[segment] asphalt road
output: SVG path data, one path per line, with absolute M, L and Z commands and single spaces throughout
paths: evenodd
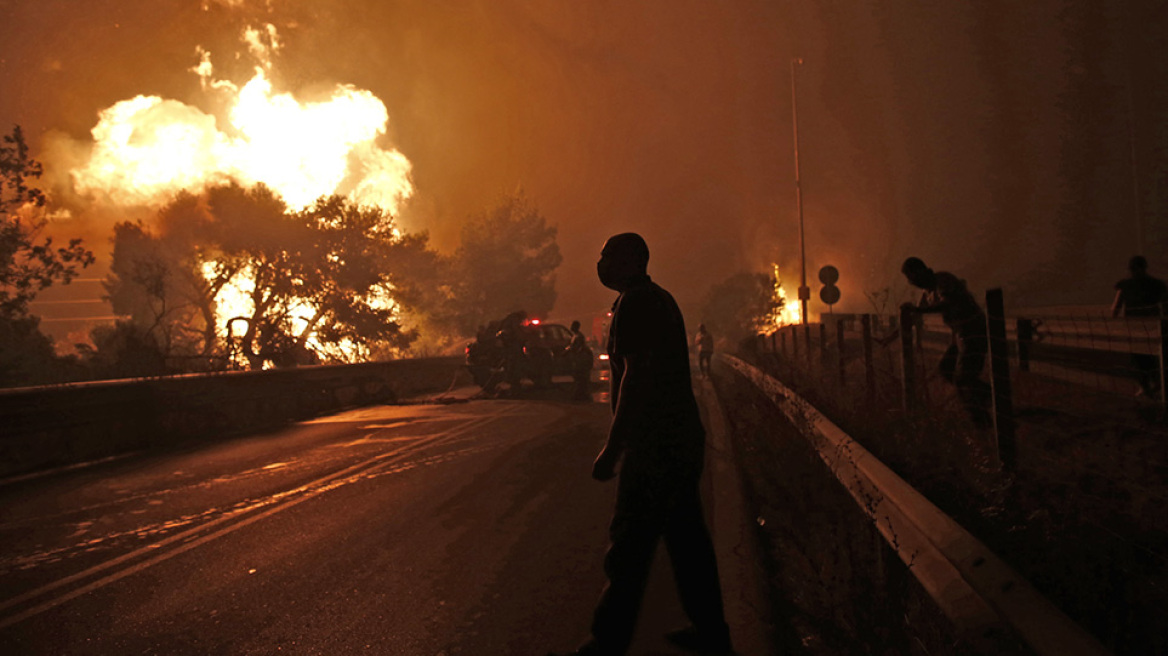
M 538 655 L 574 647 L 586 637 L 591 611 L 603 583 L 602 561 L 615 486 L 590 480 L 590 462 L 604 439 L 609 417 L 605 402 L 570 403 L 566 386 L 532 398 L 443 404 L 421 403 L 363 408 L 292 426 L 282 431 L 161 454 L 141 455 L 36 477 L 0 482 L 0 654 L 299 654 Z M 685 623 L 673 590 L 667 558 L 658 557 L 633 654 L 672 654 L 660 634 Z M 721 563 L 740 652 L 751 653 L 750 620 L 737 611 L 743 567 Z M 713 523 L 722 551 L 741 559 L 744 550 L 725 541 L 738 525 L 724 517 Z

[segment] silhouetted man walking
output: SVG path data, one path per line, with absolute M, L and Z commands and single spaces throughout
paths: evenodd
M 608 582 L 594 613 L 591 640 L 574 653 L 589 656 L 625 654 L 632 639 L 654 552 L 662 537 L 670 556 L 682 605 L 692 625 L 667 637 L 685 649 L 705 653 L 731 652 L 713 545 L 702 514 L 699 485 L 704 459 L 704 432 L 691 385 L 688 340 L 681 312 L 671 295 L 647 276 L 649 252 L 643 238 L 633 232 L 612 236 L 604 246 L 597 268 L 601 283 L 620 293 L 614 305 L 607 349 L 610 356 L 613 418 L 606 444 L 594 462 L 592 477 L 603 482 L 614 477 L 620 462 L 618 497 L 610 529 L 611 545 L 604 561 Z
M 1116 283 L 1116 294 L 1112 308 L 1112 317 L 1160 317 L 1168 305 L 1168 288 L 1163 281 L 1147 274 L 1147 260 L 1142 256 L 1134 256 L 1129 261 L 1130 276 Z M 1132 358 L 1140 388 L 1140 395 L 1155 398 L 1160 386 L 1158 357 L 1148 354 L 1133 354 Z
M 917 257 L 909 257 L 902 264 L 902 272 L 910 283 L 924 291 L 918 304 L 904 306 L 921 313 L 940 313 L 944 322 L 952 331 L 953 341 L 942 357 L 939 367 L 942 377 L 954 384 L 961 399 L 974 424 L 982 429 L 991 425 L 989 407 L 992 395 L 991 387 L 980 378 L 984 368 L 988 349 L 987 321 L 984 313 L 962 280 L 949 272 L 935 272 Z

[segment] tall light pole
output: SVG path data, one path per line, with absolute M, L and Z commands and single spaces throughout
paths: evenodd
M 1132 183 L 1134 217 L 1136 226 L 1136 251 L 1139 255 L 1144 253 L 1144 241 L 1139 173 L 1136 146 L 1135 125 L 1136 121 L 1132 74 L 1130 65 L 1126 65 L 1127 132 L 1129 152 L 1129 160 Z
M 801 304 L 801 324 L 808 324 L 808 301 L 810 297 L 810 290 L 806 283 L 806 269 L 803 203 L 799 157 L 799 136 L 797 110 L 797 92 L 796 73 L 797 67 L 803 63 L 802 58 L 796 57 L 791 59 L 791 82 L 793 133 L 796 195 L 799 224 L 801 282 L 798 293 Z

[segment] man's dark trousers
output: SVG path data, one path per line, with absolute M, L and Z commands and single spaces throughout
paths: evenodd
M 982 372 L 985 367 L 988 349 L 988 338 L 985 333 L 976 331 L 968 334 L 956 335 L 953 342 L 942 356 L 939 366 L 942 377 L 956 386 L 958 394 L 967 412 L 976 425 L 989 426 L 991 422 L 992 387 L 981 379 Z
M 605 570 L 609 580 L 595 612 L 592 630 L 594 638 L 607 654 L 624 654 L 630 644 L 658 540 L 663 539 L 669 554 L 682 606 L 693 625 L 701 632 L 716 636 L 727 631 L 713 545 L 702 512 L 699 488 L 701 464 L 693 465 L 693 458 L 676 459 L 630 450 L 625 456 L 621 469 L 616 508 L 610 528 L 611 545 L 605 559 Z

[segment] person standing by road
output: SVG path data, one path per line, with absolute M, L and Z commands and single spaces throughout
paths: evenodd
M 918 313 L 940 313 L 945 324 L 952 332 L 952 342 L 944 354 L 939 364 L 940 373 L 944 379 L 954 384 L 961 400 L 972 421 L 979 429 L 991 426 L 990 406 L 993 389 L 980 377 L 985 365 L 988 348 L 987 320 L 985 315 L 963 280 L 948 272 L 935 272 L 919 258 L 909 257 L 903 262 L 902 271 L 909 283 L 925 291 L 917 304 L 906 303 L 902 307 Z
M 509 384 L 509 392 L 513 395 L 518 393 L 520 387 L 523 370 L 524 354 L 524 349 L 526 342 L 523 328 L 527 320 L 527 313 L 521 309 L 507 315 L 502 321 L 496 337 L 501 347 L 502 353 L 504 380 Z
M 592 638 L 574 653 L 578 656 L 625 655 L 633 636 L 654 552 L 662 538 L 670 555 L 682 605 L 692 625 L 666 637 L 686 650 L 712 654 L 732 652 L 713 544 L 703 516 L 699 488 L 704 459 L 705 434 L 693 393 L 689 364 L 689 345 L 682 315 L 672 296 L 647 276 L 649 249 L 640 234 L 624 233 L 611 237 L 604 245 L 596 270 L 601 283 L 620 293 L 614 305 L 607 349 L 610 356 L 613 418 L 606 443 L 594 462 L 592 477 L 603 482 L 615 477 L 620 463 L 617 501 L 610 527 L 610 546 L 604 562 L 608 581 L 593 615 Z
M 573 399 L 578 400 L 589 400 L 591 396 L 589 390 L 591 373 L 593 366 L 593 353 L 580 329 L 580 321 L 572 321 L 570 331 L 572 336 L 569 343 L 565 349 L 571 365 L 574 382 L 574 390 Z
M 699 369 L 703 377 L 709 377 L 711 360 L 714 350 L 714 340 L 711 334 L 707 330 L 704 324 L 700 324 L 697 332 L 695 336 L 695 343 L 698 353 Z
M 1147 273 L 1148 265 L 1146 258 L 1142 256 L 1134 256 L 1129 261 L 1129 269 L 1130 277 L 1121 280 L 1115 284 L 1116 293 L 1112 308 L 1112 317 L 1162 317 L 1168 307 L 1168 288 L 1162 280 L 1151 276 Z M 1132 359 L 1140 389 L 1138 395 L 1155 398 L 1160 388 L 1159 362 L 1156 356 L 1148 354 L 1132 354 Z

